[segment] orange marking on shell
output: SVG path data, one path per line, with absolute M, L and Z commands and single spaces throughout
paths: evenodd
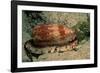
M 65 33 L 64 26 L 60 25 L 58 26 L 61 39 L 65 39 L 66 34 Z
M 47 39 L 49 32 L 48 27 L 44 25 L 40 26 L 37 30 L 37 36 L 40 36 L 41 38 L 41 39 L 45 40 L 43 39 Z

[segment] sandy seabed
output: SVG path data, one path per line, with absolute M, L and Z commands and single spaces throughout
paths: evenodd
M 73 50 L 64 52 L 62 53 L 54 52 L 56 53 L 48 53 L 41 55 L 40 55 L 38 59 L 35 57 L 34 56 L 32 57 L 33 61 L 33 62 L 42 61 L 53 61 L 66 60 L 77 60 L 86 59 L 90 59 L 90 41 L 88 40 L 89 41 L 84 41 L 86 42 L 80 45 L 77 45 L 81 47 L 77 49 L 79 50 L 75 51 Z M 25 52 L 24 47 L 22 52 L 23 52 L 22 58 L 23 62 L 27 62 L 30 61 Z

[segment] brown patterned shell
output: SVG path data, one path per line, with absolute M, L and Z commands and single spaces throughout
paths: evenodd
M 63 25 L 51 24 L 39 24 L 41 25 L 36 25 L 32 30 L 33 40 L 35 45 L 40 46 L 56 45 L 62 45 L 67 44 L 74 40 L 75 40 L 76 36 L 75 31 Z

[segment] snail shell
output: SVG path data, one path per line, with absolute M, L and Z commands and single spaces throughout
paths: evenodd
M 55 24 L 38 24 L 40 25 L 36 25 L 36 26 L 32 28 L 32 35 L 33 37 L 32 38 L 34 42 L 34 45 L 39 46 L 46 46 L 59 45 L 59 46 L 62 45 L 68 44 L 72 41 L 76 39 L 77 36 L 76 35 L 74 30 L 65 26 L 66 25 L 63 25 L 59 24 L 61 25 Z

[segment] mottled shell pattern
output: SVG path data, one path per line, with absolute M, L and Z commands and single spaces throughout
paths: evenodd
M 68 44 L 76 39 L 77 35 L 76 37 L 75 31 L 70 28 L 66 27 L 65 25 L 61 25 L 60 23 L 60 25 L 56 24 L 38 24 L 40 25 L 36 25 L 32 30 L 32 34 L 34 43 L 34 45 L 41 46 L 57 45 L 63 45 Z

